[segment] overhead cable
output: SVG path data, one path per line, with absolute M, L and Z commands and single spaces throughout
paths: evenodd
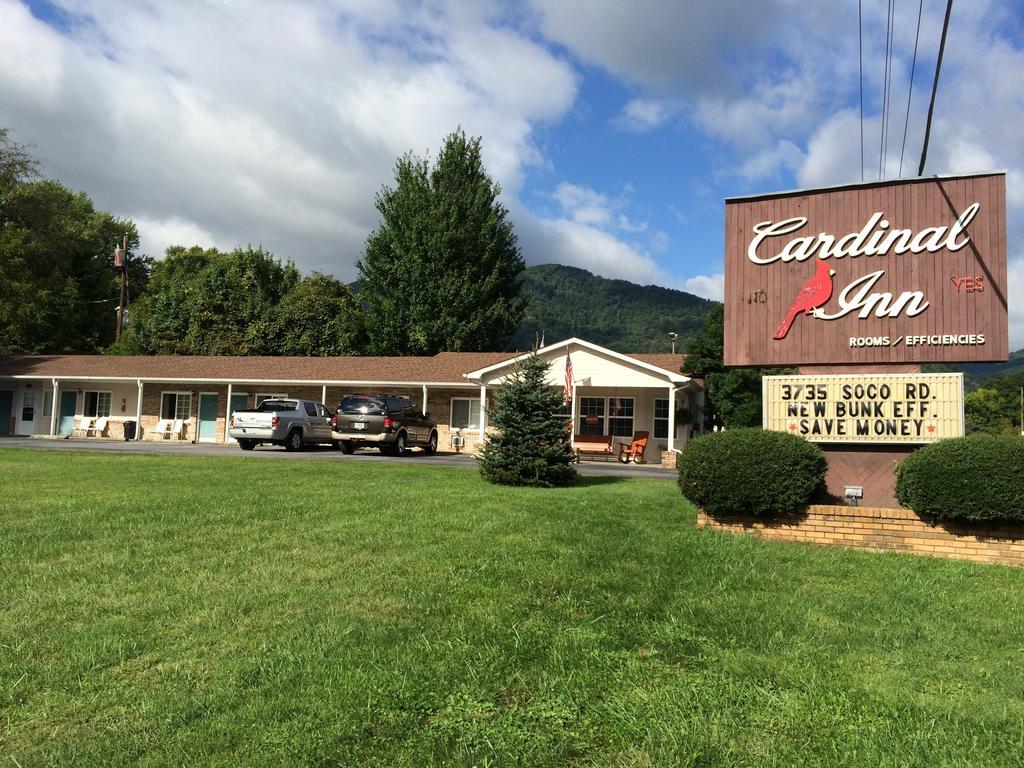
M 863 43 L 862 0 L 858 0 L 858 29 L 859 51 L 859 72 L 860 94 L 860 139 L 861 161 L 861 181 L 864 182 L 865 151 L 864 144 L 864 107 L 863 84 Z
M 953 0 L 947 0 L 947 4 L 942 31 L 933 84 L 930 100 L 920 163 L 917 176 L 922 176 L 925 168 L 935 102 L 941 67 L 947 35 Z
M 901 152 L 898 178 L 902 177 L 902 169 L 906 144 L 907 133 L 913 88 L 917 54 L 923 7 L 923 0 L 919 0 L 919 11 L 917 23 L 917 29 L 915 37 L 915 44 L 909 85 L 905 123 Z
M 879 162 L 879 181 L 883 178 L 887 126 L 888 122 L 888 107 L 891 84 L 891 68 L 894 20 L 894 0 L 889 0 L 886 35 L 886 44 L 882 104 L 882 113 L 880 135 Z

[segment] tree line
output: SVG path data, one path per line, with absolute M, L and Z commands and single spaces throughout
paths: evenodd
M 0 128 L 0 268 L 5 277 L 0 287 L 0 323 L 9 330 L 0 341 L 0 354 L 81 353 L 227 355 L 428 355 L 443 351 L 479 351 L 501 349 L 522 320 L 526 303 L 520 296 L 525 265 L 497 185 L 483 166 L 481 140 L 458 130 L 446 137 L 435 163 L 408 153 L 395 162 L 395 185 L 382 187 L 375 200 L 381 223 L 368 237 L 358 268 L 358 293 L 332 276 L 316 273 L 303 276 L 292 262 L 252 245 L 230 251 L 174 245 L 160 261 L 138 254 L 139 234 L 133 222 L 96 209 L 87 195 L 38 176 L 38 166 L 27 149 Z M 122 336 L 115 342 L 119 279 L 112 262 L 113 248 L 122 237 L 127 237 L 130 303 Z

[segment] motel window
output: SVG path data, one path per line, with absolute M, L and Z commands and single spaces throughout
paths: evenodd
M 111 412 L 111 392 L 86 391 L 84 394 L 84 404 L 83 415 L 90 417 L 109 417 Z
M 634 434 L 634 398 L 616 398 L 608 398 L 608 426 L 610 435 L 630 437 Z
M 654 399 L 654 438 L 667 439 L 669 427 L 669 403 L 668 399 Z
M 191 393 L 185 392 L 167 392 L 162 393 L 160 418 L 163 420 L 185 420 L 189 419 L 191 411 Z
M 451 403 L 451 409 L 450 428 L 455 429 L 479 429 L 480 425 L 480 398 L 452 398 Z
M 22 411 L 21 420 L 24 422 L 33 422 L 35 419 L 35 392 L 31 390 L 28 390 L 23 393 L 22 404 Z
M 600 397 L 581 397 L 579 407 L 579 424 L 578 435 L 605 435 L 605 399 Z
M 579 408 L 579 428 L 576 432 L 581 435 L 604 435 L 631 437 L 634 431 L 634 398 L 605 397 L 581 397 Z

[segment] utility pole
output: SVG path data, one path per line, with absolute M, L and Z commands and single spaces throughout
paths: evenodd
M 120 271 L 120 296 L 117 311 L 115 334 L 115 341 L 120 339 L 123 325 L 125 304 L 127 291 L 127 237 L 125 234 L 122 238 L 120 246 L 116 248 L 114 254 L 114 267 Z
M 926 163 L 930 134 L 939 78 L 949 24 L 953 0 L 947 0 L 947 3 L 940 42 L 931 96 L 927 117 L 922 151 L 918 173 L 918 177 L 923 176 Z

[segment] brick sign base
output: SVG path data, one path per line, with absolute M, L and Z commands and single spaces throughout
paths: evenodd
M 1024 525 L 983 523 L 973 524 L 946 521 L 931 526 L 913 512 L 905 509 L 812 505 L 803 513 L 789 517 L 764 520 L 748 517 L 714 518 L 698 509 L 696 526 L 736 532 L 750 532 L 767 539 L 802 542 L 878 551 L 900 551 L 937 557 L 956 558 L 988 563 L 1024 566 Z

